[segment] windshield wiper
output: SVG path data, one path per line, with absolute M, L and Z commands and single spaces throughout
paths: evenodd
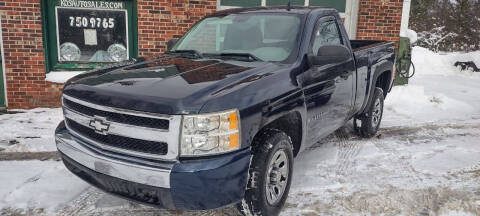
M 171 51 L 164 52 L 167 54 L 174 54 L 172 53 L 185 54 L 183 53 L 191 54 L 197 57 L 198 58 L 203 58 L 202 54 L 196 50 L 175 50 Z
M 263 61 L 263 60 L 254 55 L 250 53 L 216 53 L 204 53 L 204 55 L 213 56 L 217 56 L 234 57 L 245 57 L 249 59 L 251 61 Z

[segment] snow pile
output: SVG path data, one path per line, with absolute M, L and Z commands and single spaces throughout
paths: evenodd
M 420 47 L 413 47 L 412 60 L 415 65 L 416 71 L 415 76 L 409 80 L 409 84 L 404 86 L 395 86 L 389 94 L 385 102 L 385 113 L 383 123 L 387 126 L 394 125 L 417 124 L 442 120 L 463 119 L 468 119 L 473 116 L 480 115 L 480 96 L 478 92 L 480 88 L 480 73 L 468 71 L 462 71 L 454 66 L 455 61 L 473 61 L 480 66 L 480 51 L 469 53 L 435 53 L 427 49 Z
M 478 112 L 479 110 L 475 108 L 473 104 L 469 104 L 460 100 L 444 95 L 446 94 L 438 93 L 426 94 L 423 86 L 415 85 L 411 85 L 407 86 L 401 86 L 395 87 L 387 97 L 388 98 L 385 105 L 385 109 L 386 117 L 391 117 L 400 116 L 401 118 L 405 118 L 413 122 L 429 122 L 444 119 L 464 119 L 469 117 L 473 114 Z
M 460 68 L 457 68 L 454 66 L 455 62 L 460 61 L 466 62 L 467 61 L 472 61 L 480 67 L 480 51 L 478 51 L 467 53 L 456 52 L 450 53 L 436 53 L 425 48 L 417 46 L 413 48 L 412 55 L 412 60 L 415 66 L 416 70 L 416 76 L 431 75 L 463 75 L 470 76 L 473 78 L 480 78 L 480 73 L 476 73 L 468 71 L 464 71 L 460 73 Z
M 46 151 L 56 151 L 54 136 L 54 131 L 57 126 L 63 119 L 61 108 L 54 109 L 38 108 L 37 109 L 27 110 L 12 110 L 15 112 L 20 112 L 16 114 L 8 114 L 0 115 L 0 128 L 2 128 L 0 134 L 0 152 L 5 152 Z
M 416 32 L 414 30 L 408 29 L 405 34 L 402 34 L 399 36 L 404 37 L 408 37 L 410 39 L 410 43 L 412 44 L 416 42 L 418 40 L 418 36 Z

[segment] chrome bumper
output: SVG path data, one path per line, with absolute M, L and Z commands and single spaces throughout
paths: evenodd
M 82 165 L 97 172 L 128 181 L 161 188 L 170 188 L 170 177 L 171 169 L 165 168 L 156 168 L 148 166 L 138 165 L 121 161 L 106 157 L 90 150 L 82 145 L 82 141 L 73 137 L 67 132 L 63 133 L 56 133 L 56 141 L 58 150 L 65 155 Z
M 92 185 L 102 190 L 115 195 L 147 204 L 162 208 L 182 210 L 200 210 L 213 209 L 239 202 L 243 199 L 247 185 L 249 164 L 251 159 L 250 149 L 248 148 L 207 159 L 190 160 L 186 162 L 178 161 L 174 162 L 168 161 L 158 161 L 144 160 L 135 157 L 121 156 L 117 154 L 112 154 L 107 151 L 101 151 L 85 146 L 85 142 L 70 133 L 65 126 L 64 122 L 61 122 L 55 132 L 57 146 L 65 165 L 71 172 Z

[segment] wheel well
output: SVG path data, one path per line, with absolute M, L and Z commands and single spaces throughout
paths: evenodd
M 295 157 L 299 152 L 302 140 L 302 121 L 301 116 L 299 112 L 292 112 L 283 116 L 264 126 L 257 135 L 264 134 L 262 130 L 274 129 L 279 130 L 287 134 L 291 139 L 293 146 L 293 152 Z
M 378 87 L 382 89 L 383 91 L 384 96 L 385 98 L 387 94 L 389 89 L 389 83 L 391 79 L 391 72 L 389 71 L 384 71 L 378 76 L 376 82 L 375 87 Z

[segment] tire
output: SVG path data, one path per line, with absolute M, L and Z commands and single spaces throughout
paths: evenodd
M 254 142 L 252 149 L 253 156 L 250 167 L 248 184 L 244 199 L 237 206 L 238 210 L 247 216 L 257 215 L 274 216 L 279 214 L 284 205 L 287 198 L 291 183 L 293 167 L 293 146 L 290 137 L 280 130 L 268 129 Z M 270 196 L 272 192 L 278 196 Z
M 384 94 L 382 89 L 377 87 L 375 89 L 373 97 L 371 103 L 368 108 L 364 113 L 359 115 L 354 118 L 354 129 L 357 134 L 362 137 L 367 138 L 373 137 L 377 132 L 379 128 L 383 114 L 384 100 Z

